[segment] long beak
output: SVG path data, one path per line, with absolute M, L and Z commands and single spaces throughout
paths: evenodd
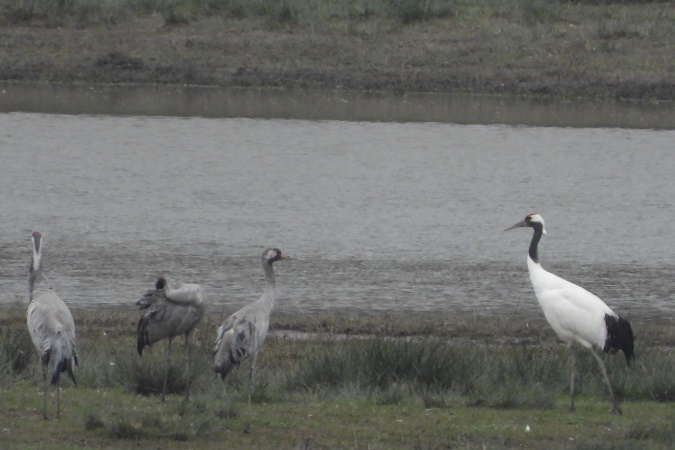
M 286 254 L 282 253 L 280 256 L 280 260 L 287 260 L 285 259 L 292 260 L 296 259 Z
M 516 228 L 528 226 L 525 220 L 524 220 L 520 222 L 519 222 L 508 228 L 503 231 L 508 231 Z

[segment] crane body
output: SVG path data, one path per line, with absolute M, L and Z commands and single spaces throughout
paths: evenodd
M 217 330 L 214 348 L 214 367 L 216 374 L 220 373 L 221 379 L 225 379 L 226 375 L 243 361 L 250 358 L 251 362 L 248 387 L 248 400 L 249 416 L 257 356 L 267 336 L 270 320 L 270 315 L 276 299 L 275 278 L 272 265 L 275 261 L 293 259 L 276 248 L 267 248 L 262 255 L 262 264 L 266 279 L 266 285 L 263 295 L 257 300 L 245 306 L 227 318 Z M 244 430 L 248 431 L 248 422 Z
M 47 373 L 50 362 L 53 367 L 51 379 L 51 384 L 56 386 L 57 398 L 57 417 L 60 417 L 60 388 L 59 383 L 62 372 L 67 372 L 74 384 L 77 385 L 74 373 L 74 366 L 78 365 L 76 346 L 75 322 L 69 309 L 50 284 L 44 275 L 41 262 L 43 242 L 40 232 L 34 232 L 31 237 L 33 246 L 32 258 L 29 270 L 29 288 L 30 300 L 27 310 L 27 326 L 32 341 L 40 356 L 43 370 L 44 389 L 43 400 L 43 418 L 47 420 L 46 399 L 48 389 L 47 380 Z
M 161 399 L 165 401 L 166 390 L 170 360 L 170 351 L 173 338 L 184 334 L 185 342 L 184 357 L 185 363 L 186 399 L 189 399 L 189 340 L 191 332 L 204 315 L 205 309 L 202 286 L 195 284 L 188 284 L 178 283 L 175 289 L 171 284 L 171 280 L 166 276 L 160 276 L 157 281 L 154 289 L 147 291 L 145 295 L 136 302 L 140 309 L 145 311 L 139 320 L 137 327 L 137 351 L 141 357 L 144 348 L 164 339 L 168 339 L 166 353 L 164 377 Z

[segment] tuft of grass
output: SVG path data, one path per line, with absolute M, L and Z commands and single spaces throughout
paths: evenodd
M 560 395 L 567 396 L 569 391 L 569 350 L 561 345 L 533 346 L 529 345 L 509 346 L 493 346 L 475 343 L 451 344 L 435 338 L 373 338 L 326 342 L 309 349 L 305 358 L 296 365 L 295 370 L 287 379 L 289 389 L 320 393 L 357 392 L 351 396 L 366 396 L 377 404 L 395 404 L 414 396 L 427 405 L 450 404 L 445 398 L 455 399 L 461 395 L 469 405 L 505 409 L 524 408 L 543 410 L 554 408 Z M 644 357 L 655 362 L 649 376 L 636 377 L 620 358 L 606 357 L 616 396 L 621 399 L 668 401 L 672 394 L 672 377 L 668 376 L 668 370 L 673 370 L 673 361 L 648 354 Z M 605 400 L 607 393 L 595 360 L 586 352 L 578 351 L 577 395 L 593 395 Z
M 28 367 L 35 356 L 36 352 L 28 332 L 25 328 L 18 329 L 7 326 L 3 326 L 0 330 L 0 379 L 13 376 L 20 376 Z
M 455 16 L 458 2 L 451 0 L 390 0 L 391 13 L 394 18 L 403 24 L 408 24 L 425 21 L 433 19 L 438 19 Z
M 647 399 L 660 402 L 675 402 L 675 379 L 672 374 L 675 366 L 675 355 L 670 349 L 656 348 L 646 348 L 635 364 L 635 368 L 629 371 L 620 371 L 612 370 L 613 382 L 622 393 L 626 400 Z
M 98 429 L 105 428 L 105 425 L 103 421 L 97 413 L 90 412 L 85 415 L 84 426 L 85 430 L 89 431 Z
M 630 426 L 626 432 L 626 437 L 628 440 L 641 441 L 654 441 L 666 444 L 675 444 L 675 422 L 671 421 L 662 421 L 658 422 L 637 423 Z
M 115 438 L 123 440 L 139 440 L 143 438 L 149 437 L 145 431 L 141 422 L 133 420 L 126 416 L 122 416 L 116 418 L 108 428 L 109 433 Z
M 237 418 L 239 414 L 237 410 L 231 402 L 230 402 L 217 408 L 215 412 L 215 416 L 220 419 L 231 420 Z
M 164 352 L 145 351 L 142 359 L 130 348 L 128 352 L 121 353 L 115 357 L 115 364 L 120 382 L 132 392 L 144 396 L 157 395 L 161 394 L 163 388 L 165 365 Z M 166 394 L 184 394 L 189 385 L 196 378 L 197 374 L 191 371 L 190 380 L 185 379 L 184 364 L 182 360 L 176 362 L 172 361 L 168 368 Z
M 521 0 L 518 2 L 521 12 L 523 21 L 527 24 L 533 25 L 540 23 L 549 23 L 562 21 L 564 16 L 562 11 L 563 7 L 560 2 L 547 0 Z

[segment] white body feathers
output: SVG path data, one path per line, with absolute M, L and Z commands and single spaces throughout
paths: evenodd
M 575 343 L 587 348 L 595 347 L 603 350 L 607 337 L 607 329 L 605 323 L 605 315 L 617 316 L 600 298 L 581 287 L 557 276 L 543 269 L 540 264 L 535 262 L 528 256 L 527 261 L 530 278 L 537 299 L 548 322 L 560 339 L 569 344 Z

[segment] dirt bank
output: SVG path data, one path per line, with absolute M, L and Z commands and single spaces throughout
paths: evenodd
M 526 26 L 495 18 L 470 21 L 448 18 L 381 30 L 373 28 L 339 31 L 339 27 L 329 30 L 273 31 L 253 22 L 205 19 L 187 24 L 170 26 L 158 14 L 117 24 L 58 27 L 4 25 L 0 30 L 0 80 L 102 83 L 148 83 L 315 89 L 381 90 L 403 92 L 501 93 L 527 95 L 675 100 L 675 61 L 667 56 L 673 54 L 672 25 L 658 32 L 660 21 L 641 18 L 646 5 L 624 8 L 636 18 L 619 22 L 612 19 L 599 24 L 579 16 L 577 23 L 542 23 Z M 667 18 L 675 15 L 668 6 L 656 4 L 650 16 Z

